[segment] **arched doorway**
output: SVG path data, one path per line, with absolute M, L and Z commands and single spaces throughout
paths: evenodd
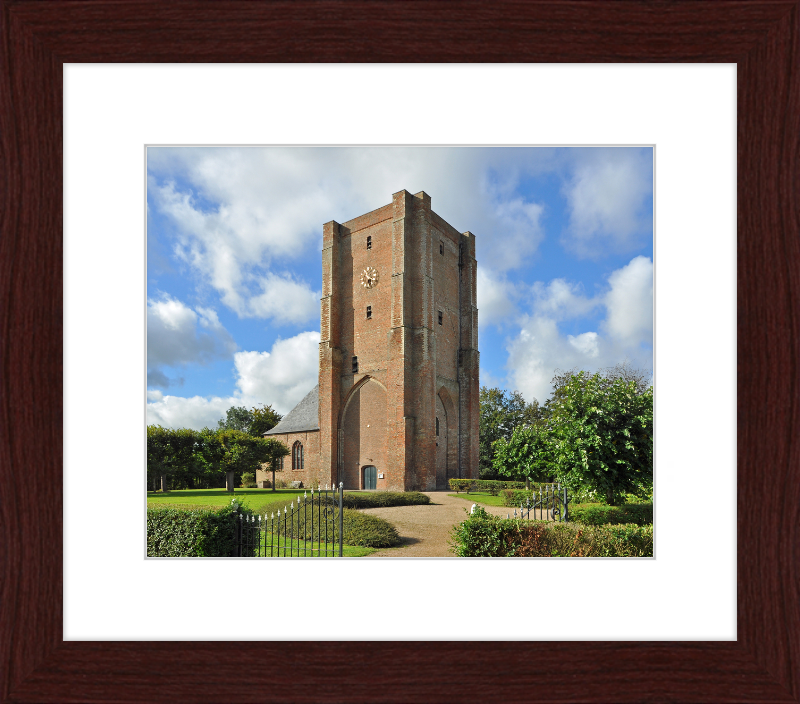
M 342 415 L 342 479 L 346 489 L 360 489 L 364 487 L 364 474 L 361 468 L 369 466 L 375 470 L 377 483 L 377 473 L 386 471 L 386 442 L 387 413 L 386 391 L 382 384 L 370 377 L 354 388 L 346 400 Z
M 377 487 L 377 467 L 370 465 L 362 467 L 362 488 L 365 490 L 375 490 Z

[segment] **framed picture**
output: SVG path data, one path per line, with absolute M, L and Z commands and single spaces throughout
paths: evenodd
M 506 4 L 427 7 L 422 16 L 400 3 L 219 4 L 2 3 L 3 61 L 0 82 L 4 182 L 2 216 L 3 413 L 0 476 L 4 579 L 0 631 L 3 701 L 75 701 L 246 700 L 449 701 L 473 697 L 562 701 L 798 701 L 797 667 L 798 603 L 795 568 L 798 485 L 794 439 L 796 424 L 797 311 L 793 295 L 798 267 L 798 222 L 796 216 L 798 77 L 794 66 L 798 39 L 797 1 L 758 5 L 745 2 L 637 4 Z M 387 641 L 175 642 L 170 641 L 63 641 L 61 486 L 63 447 L 62 197 L 65 185 L 62 174 L 62 75 L 64 63 L 120 62 L 136 63 L 387 62 L 638 62 L 720 62 L 737 64 L 738 108 L 738 439 L 738 641 L 672 642 Z

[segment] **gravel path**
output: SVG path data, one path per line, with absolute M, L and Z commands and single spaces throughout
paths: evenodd
M 423 492 L 431 498 L 432 504 L 424 505 L 364 509 L 363 512 L 373 514 L 385 519 L 396 527 L 403 541 L 400 547 L 377 550 L 369 557 L 455 557 L 448 544 L 452 527 L 465 519 L 474 501 L 448 496 L 448 492 Z M 503 517 L 510 513 L 513 515 L 513 508 L 489 506 L 482 506 L 490 513 Z

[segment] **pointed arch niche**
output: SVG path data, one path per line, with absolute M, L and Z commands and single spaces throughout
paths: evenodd
M 448 490 L 448 480 L 457 476 L 458 430 L 457 416 L 455 405 L 447 388 L 443 386 L 439 390 L 436 397 L 436 427 L 438 427 L 438 433 L 436 437 L 436 484 L 437 490 Z
M 365 489 L 364 467 L 375 467 L 378 477 L 387 470 L 387 393 L 385 387 L 373 377 L 366 377 L 353 388 L 345 401 L 341 422 L 343 451 L 342 458 L 343 481 L 346 489 Z M 383 481 L 378 479 L 378 489 Z

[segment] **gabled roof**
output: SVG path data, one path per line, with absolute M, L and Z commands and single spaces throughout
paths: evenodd
M 284 433 L 319 430 L 318 410 L 319 402 L 319 387 L 317 384 L 275 427 L 263 434 L 266 436 Z

